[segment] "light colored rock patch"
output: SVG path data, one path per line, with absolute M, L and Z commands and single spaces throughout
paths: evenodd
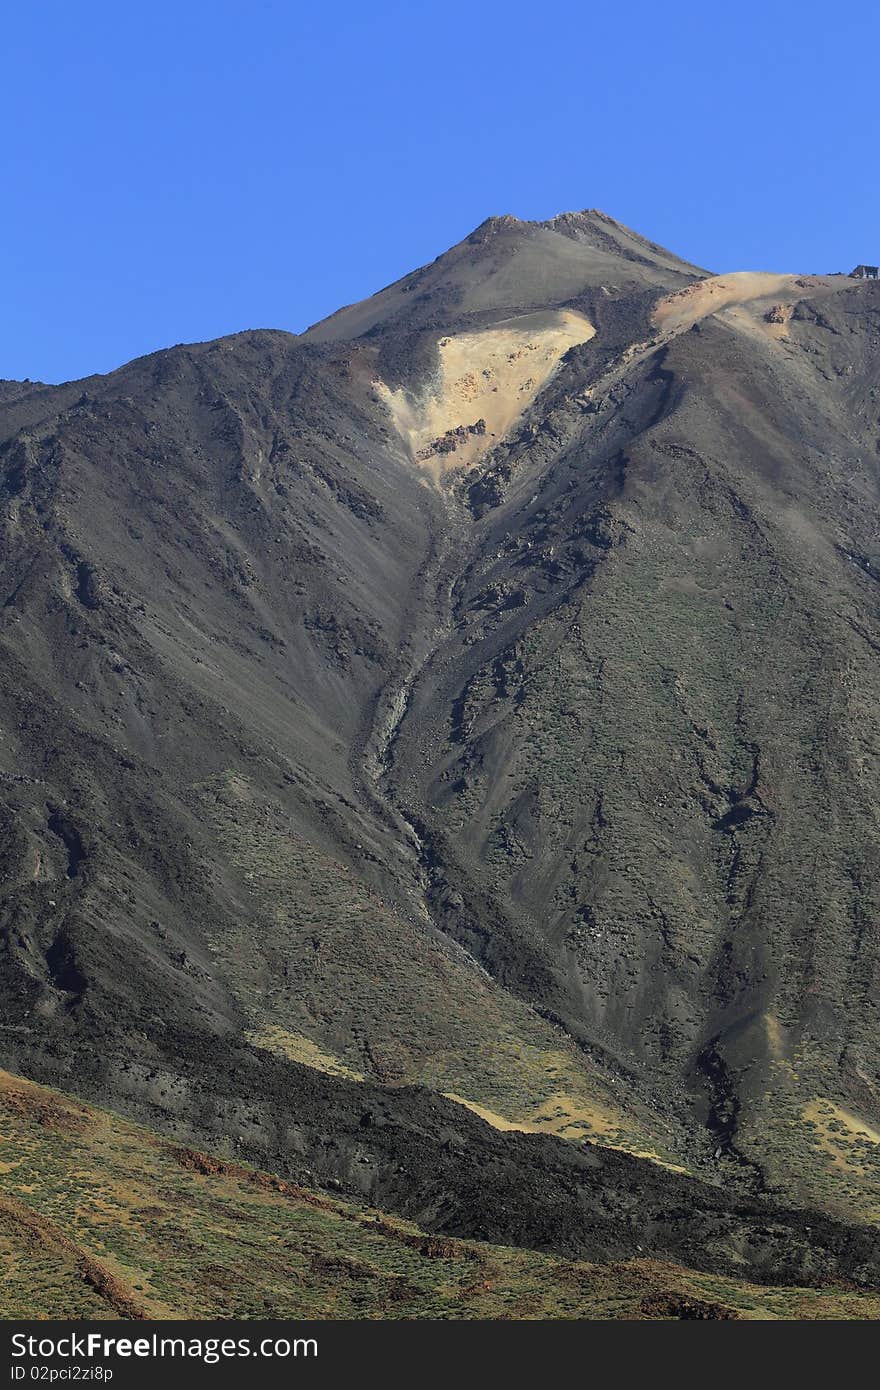
M 664 334 L 679 334 L 710 315 L 718 313 L 742 330 L 765 339 L 783 341 L 789 338 L 791 317 L 798 302 L 806 296 L 813 298 L 838 293 L 852 282 L 841 276 L 816 276 L 743 271 L 705 278 L 667 296 L 658 302 L 653 315 L 654 326 Z
M 793 275 L 742 271 L 700 280 L 662 299 L 656 307 L 653 315 L 655 326 L 663 331 L 679 331 L 722 309 L 773 297 L 782 302 L 797 297 L 796 286 L 803 287 L 804 278 Z
M 570 348 L 595 336 L 595 328 L 585 317 L 569 309 L 523 315 L 478 332 L 445 337 L 438 342 L 438 367 L 433 377 L 417 394 L 403 389 L 391 390 L 382 380 L 373 383 L 378 396 L 384 402 L 414 462 L 437 479 L 451 468 L 470 467 L 500 440 L 535 399 Z

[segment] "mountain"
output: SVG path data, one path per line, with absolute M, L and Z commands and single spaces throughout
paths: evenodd
M 127 1114 L 177 1140 L 378 1204 L 430 1230 L 591 1260 L 646 1252 L 693 1267 L 778 1282 L 876 1281 L 869 1226 L 880 1217 L 878 786 L 880 666 L 880 404 L 877 393 L 880 284 L 846 277 L 742 272 L 714 277 L 592 210 L 537 223 L 494 217 L 432 264 L 297 336 L 268 330 L 172 349 L 69 385 L 0 383 L 0 1063 L 11 1072 Z M 798 1234 L 771 1253 L 773 1223 Z

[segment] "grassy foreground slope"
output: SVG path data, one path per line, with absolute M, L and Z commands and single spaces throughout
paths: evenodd
M 176 1145 L 109 1113 L 4 1072 L 0 1076 L 0 1317 L 9 1318 L 309 1317 L 314 1318 L 875 1318 L 880 1316 L 880 1297 L 851 1290 L 760 1287 L 648 1260 L 600 1265 L 549 1258 L 533 1252 L 425 1235 L 410 1223 L 287 1183 L 279 1178 Z

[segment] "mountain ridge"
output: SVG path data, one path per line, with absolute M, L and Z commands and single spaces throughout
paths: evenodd
M 708 276 L 651 244 L 647 263 L 628 258 L 630 231 L 594 212 L 493 228 L 301 336 L 260 329 L 148 355 L 107 375 L 3 398 L 0 437 L 3 545 L 0 551 L 1 1055 L 5 1067 L 284 1170 L 328 1141 L 326 1179 L 352 1184 L 358 1171 L 326 1126 L 327 1096 L 396 1095 L 403 1086 L 456 1097 L 499 1122 L 652 1157 L 772 1210 L 814 1206 L 855 1226 L 880 1216 L 880 1078 L 871 1041 L 877 1004 L 874 837 L 877 471 L 876 348 L 880 300 L 875 284 L 823 276 Z M 528 1227 L 526 1177 L 513 1179 L 509 1240 Z M 645 1190 L 674 1191 L 668 1168 L 631 1157 Z M 497 1139 L 516 1171 L 527 1135 Z M 570 235 L 624 238 L 616 254 Z M 362 1166 L 387 1180 L 388 1153 Z M 303 1105 L 292 1129 L 285 1094 Z

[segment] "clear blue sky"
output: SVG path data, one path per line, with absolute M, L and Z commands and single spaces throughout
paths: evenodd
M 55 381 L 111 369 L 129 358 L 175 342 L 206 339 L 251 326 L 296 330 L 427 262 L 494 212 L 541 219 L 566 209 L 597 206 L 683 255 L 716 269 L 850 270 L 857 261 L 880 261 L 880 123 L 877 104 L 880 18 L 870 3 L 693 3 L 591 0 L 431 0 L 313 3 L 290 0 L 124 0 L 28 0 L 4 12 L 0 239 L 4 279 L 0 326 L 0 376 Z

